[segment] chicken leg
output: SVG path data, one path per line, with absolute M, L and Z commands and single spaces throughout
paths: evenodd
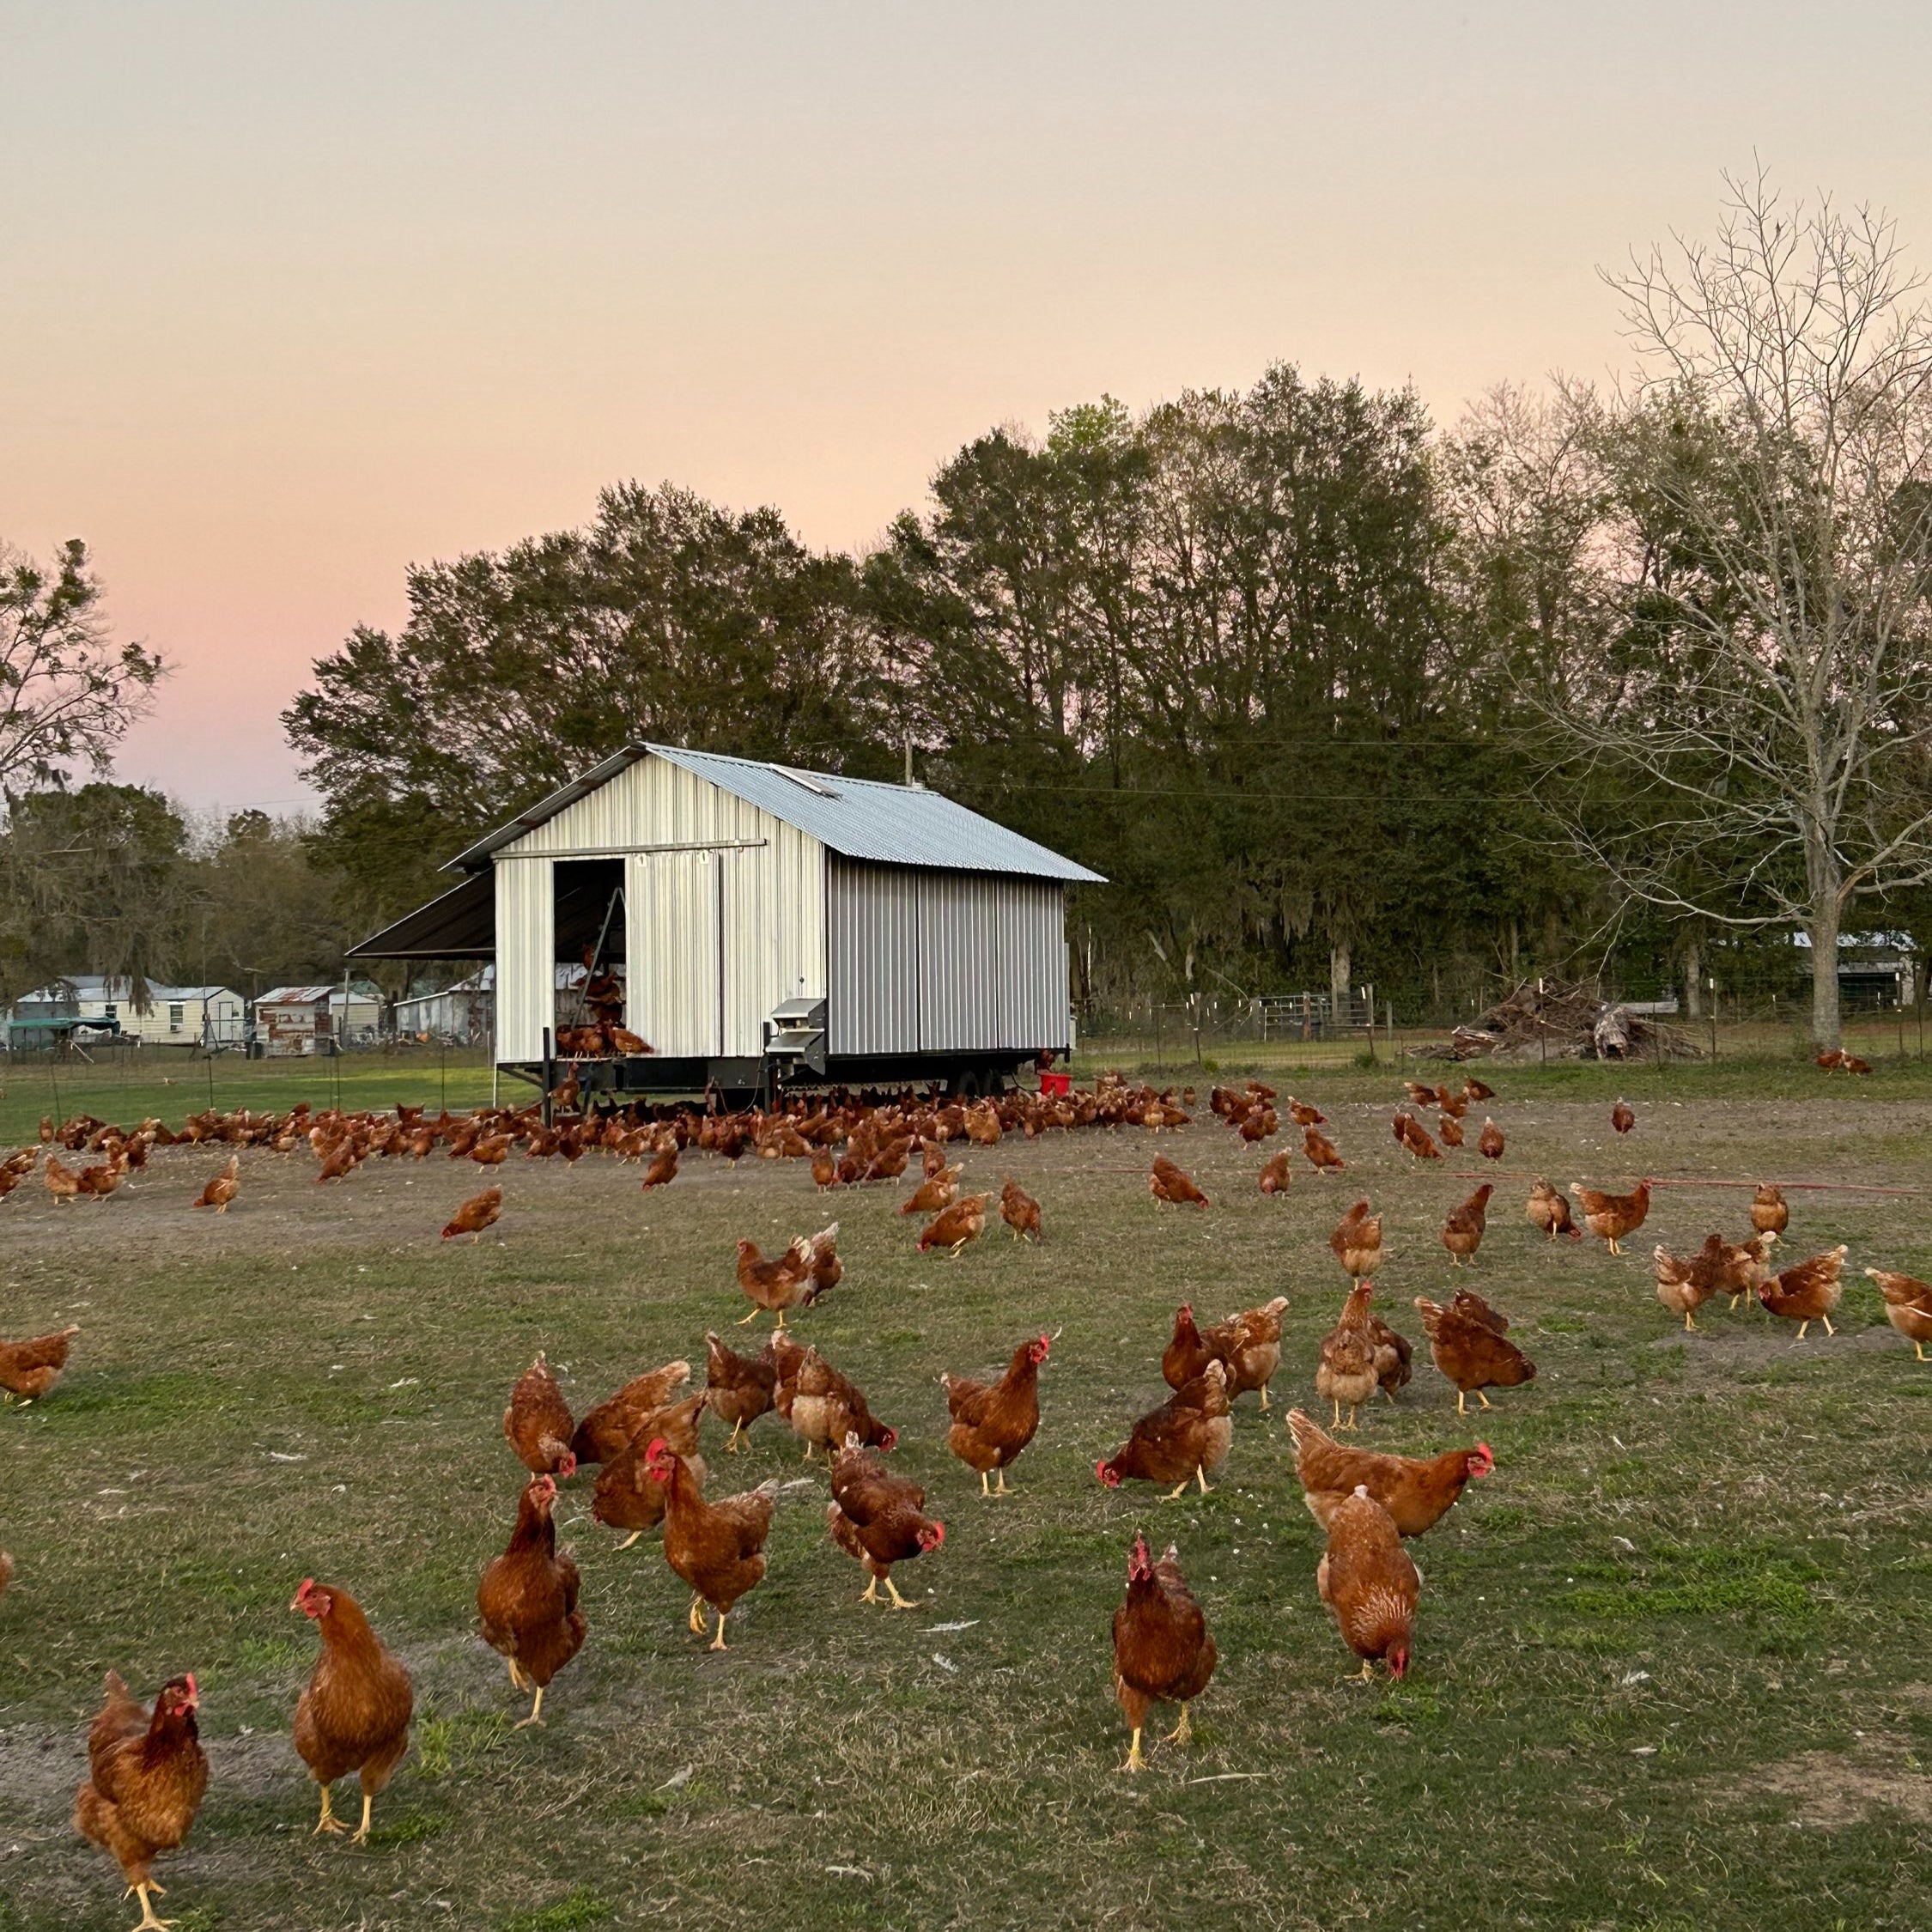
M 350 1843 L 363 1846 L 368 1844 L 372 1827 L 373 1815 L 373 1796 L 365 1791 L 362 1797 L 362 1816 L 360 1826 L 351 1836 Z
M 1192 1735 L 1188 1704 L 1185 1701 L 1180 1704 L 1179 1722 L 1175 1728 L 1163 1741 L 1184 1745 L 1191 1742 Z
M 727 1453 L 735 1454 L 738 1452 L 739 1445 L 744 1433 L 744 1425 L 741 1420 L 734 1425 L 733 1431 L 726 1446 Z
M 627 1550 L 638 1541 L 643 1534 L 642 1530 L 635 1530 L 616 1547 L 619 1552 Z
M 140 1898 L 143 1916 L 133 1932 L 164 1932 L 179 1922 L 161 1918 L 154 1912 L 151 1895 L 165 1895 L 163 1888 L 149 1881 L 138 1884 L 131 1888 Z
M 1002 1496 L 1011 1493 L 1005 1481 L 1003 1467 L 998 1472 L 998 1479 L 994 1493 Z
M 688 1625 L 693 1634 L 704 1635 L 708 1621 L 705 1601 L 702 1596 L 694 1595 L 688 1614 Z
M 708 1648 L 715 1651 L 724 1651 L 727 1647 L 725 1637 L 725 1627 L 726 1613 L 720 1611 L 719 1614 L 717 1632 L 714 1640 Z
M 333 1814 L 330 1787 L 325 1783 L 320 1785 L 320 1814 L 319 1820 L 311 1835 L 333 1834 L 343 1832 L 348 1828 Z
M 513 1656 L 507 1659 L 509 1674 L 513 1688 L 520 1692 L 531 1687 L 522 1674 L 519 1663 Z
M 1142 1727 L 1135 1726 L 1132 1734 L 1129 1756 L 1122 1769 L 1129 1773 L 1137 1772 L 1145 1767 L 1145 1761 L 1141 1747 L 1143 1731 Z
M 1261 1410 L 1266 1413 L 1270 1406 L 1268 1386 L 1265 1383 L 1261 1386 L 1259 1392 Z
M 538 1686 L 535 1690 L 534 1702 L 530 1716 L 515 1725 L 514 1729 L 532 1727 L 547 1728 L 540 1714 L 544 1695 L 544 1686 Z

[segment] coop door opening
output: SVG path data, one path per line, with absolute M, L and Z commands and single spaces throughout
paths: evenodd
M 628 1025 L 625 867 L 623 859 L 557 861 L 553 866 L 555 957 L 557 968 L 556 1030 L 560 1037 L 568 1030 L 586 1028 L 603 1023 Z

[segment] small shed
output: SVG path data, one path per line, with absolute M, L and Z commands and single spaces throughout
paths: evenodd
M 146 980 L 140 986 L 125 975 L 76 975 L 62 977 L 23 996 L 9 1016 L 16 1046 L 33 1036 L 77 1030 L 112 1034 L 140 1044 L 212 1048 L 241 1044 L 245 1005 L 240 994 L 224 987 L 173 985 Z
M 592 957 L 623 985 L 623 1025 L 651 1051 L 618 1060 L 610 1084 L 624 1091 L 754 1090 L 775 1073 L 856 1083 L 932 1078 L 976 1087 L 1008 1076 L 1045 1048 L 1064 1053 L 1070 1034 L 1066 889 L 1101 876 L 932 791 L 668 746 L 632 744 L 454 857 L 445 868 L 459 880 L 451 891 L 351 950 L 352 958 L 488 958 L 495 963 L 495 1058 L 503 1066 L 540 1072 L 556 1052 L 556 967 Z
M 286 1057 L 334 1051 L 375 1039 L 381 1016 L 381 995 L 374 987 L 360 983 L 349 985 L 290 986 L 273 988 L 253 1001 L 257 1046 L 267 1057 Z

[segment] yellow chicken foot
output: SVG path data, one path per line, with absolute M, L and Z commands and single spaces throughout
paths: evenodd
M 362 1802 L 363 1807 L 361 1822 L 356 1832 L 351 1835 L 351 1843 L 359 1845 L 368 1844 L 372 1826 L 373 1813 L 373 1797 L 368 1794 L 364 1792 Z
M 714 1639 L 708 1648 L 715 1651 L 724 1651 L 727 1647 L 725 1637 L 726 1613 L 720 1611 L 719 1614 L 717 1632 Z
M 1372 1682 L 1374 1675 L 1371 1661 L 1364 1661 L 1359 1674 L 1359 1680 L 1364 1682 Z
M 858 1601 L 866 1604 L 876 1604 L 878 1601 L 877 1594 L 878 1577 L 870 1576 L 866 1590 Z
M 981 1471 L 982 1498 L 989 1498 L 993 1493 L 990 1485 L 990 1472 Z
M 1176 1500 L 1187 1492 L 1190 1479 L 1185 1479 L 1172 1491 L 1167 1494 L 1165 1500 Z
M 1466 1415 L 1466 1392 L 1458 1388 L 1458 1415 Z
M 1262 1413 L 1267 1413 L 1270 1407 L 1268 1386 L 1264 1383 L 1260 1389 L 1260 1406 Z
M 158 1917 L 154 1911 L 150 1894 L 161 1893 L 163 1888 L 151 1884 L 143 1884 L 133 1888 L 139 1896 L 143 1916 L 133 1932 L 162 1932 L 179 1923 L 174 1920 Z
M 1493 1406 L 1484 1390 L 1479 1389 L 1475 1392 L 1481 1406 L 1485 1410 L 1491 1410 Z
M 738 1421 L 734 1426 L 732 1437 L 728 1439 L 726 1446 L 727 1453 L 738 1453 L 739 1444 L 744 1432 L 743 1421 Z
M 1341 1413 L 1339 1400 L 1332 1398 L 1332 1405 L 1334 1409 L 1333 1429 L 1339 1431 L 1341 1426 Z
M 520 1728 L 532 1727 L 547 1728 L 540 1714 L 544 1695 L 544 1687 L 537 1686 L 532 1710 L 529 1716 L 520 1722 L 513 1728 Z
M 627 1550 L 638 1541 L 643 1533 L 641 1530 L 635 1530 L 621 1543 L 616 1547 L 619 1552 Z
M 513 1688 L 520 1692 L 530 1687 L 522 1674 L 517 1660 L 513 1656 L 507 1659 L 509 1674 Z
M 688 1614 L 688 1625 L 693 1634 L 703 1635 L 708 1625 L 708 1608 L 702 1597 L 694 1595 Z
M 1143 1769 L 1145 1762 L 1141 1748 L 1143 1731 L 1141 1727 L 1135 1727 L 1132 1734 L 1129 1756 L 1122 1770 L 1129 1772 L 1137 1772 Z
M 1188 1707 L 1185 1702 L 1180 1705 L 1179 1721 L 1175 1729 L 1167 1735 L 1163 1741 L 1184 1745 L 1189 1743 L 1192 1736 Z
M 1204 1467 L 1197 1464 L 1196 1476 L 1201 1494 L 1205 1495 L 1212 1492 L 1206 1481 Z
M 1686 1330 L 1694 1330 L 1697 1327 L 1692 1311 L 1686 1310 L 1685 1315 L 1685 1323 Z
M 1741 1293 L 1731 1295 L 1728 1311 L 1735 1313 L 1742 1297 Z
M 784 1310 L 781 1308 L 776 1313 L 775 1331 L 783 1331 L 787 1327 Z
M 1349 1431 L 1358 1429 L 1358 1406 L 1351 1403 L 1347 1421 L 1344 1425 Z
M 1609 1253 L 1613 1255 L 1621 1255 L 1623 1251 L 1620 1248 L 1617 1240 L 1613 1238 L 1608 1241 L 1607 1245 Z
M 751 1312 L 734 1324 L 738 1326 L 745 1326 L 756 1321 L 762 1311 L 755 1306 Z
M 888 1576 L 884 1580 L 893 1608 L 903 1610 L 913 1610 L 920 1607 L 917 1603 L 903 1597 L 898 1591 L 891 1578 Z
M 1801 1321 L 1796 1340 L 1801 1342 L 1805 1339 L 1805 1335 L 1809 1325 L 1809 1319 Z
M 1828 1336 L 1835 1335 L 1836 1332 L 1832 1324 L 1828 1315 L 1821 1315 L 1820 1319 Z
M 325 1784 L 320 1787 L 320 1814 L 319 1820 L 311 1835 L 320 1835 L 324 1833 L 341 1833 L 347 1829 L 333 1813 L 329 1786 Z
M 998 1473 L 998 1479 L 995 1493 L 1004 1497 L 1011 1492 L 1005 1481 L 1003 1467 Z

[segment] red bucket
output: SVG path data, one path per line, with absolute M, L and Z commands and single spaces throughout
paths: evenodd
M 1040 1091 L 1042 1096 L 1052 1097 L 1064 1097 L 1070 1094 L 1072 1087 L 1072 1076 L 1065 1072 L 1046 1072 L 1040 1076 Z

